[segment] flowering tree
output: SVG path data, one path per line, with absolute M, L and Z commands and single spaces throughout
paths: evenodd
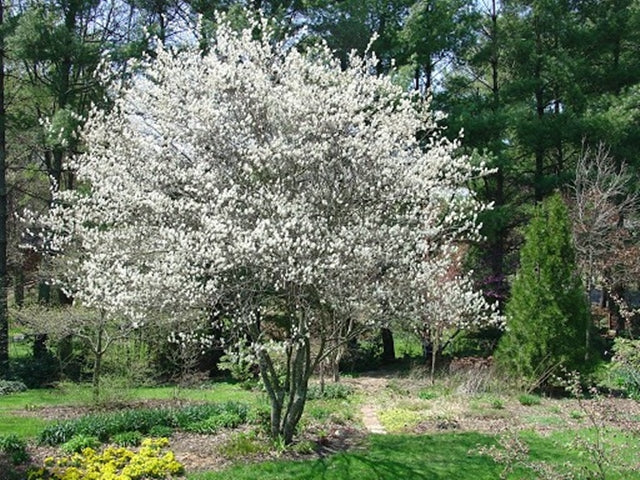
M 64 281 L 78 303 L 142 320 L 153 311 L 173 312 L 182 319 L 215 319 L 228 346 L 243 345 L 256 360 L 271 403 L 271 432 L 289 442 L 304 408 L 308 381 L 315 366 L 337 346 L 336 332 L 356 332 L 352 324 L 371 326 L 391 312 L 405 316 L 416 315 L 430 300 L 420 285 L 433 270 L 431 251 L 477 233 L 476 215 L 483 207 L 463 185 L 484 170 L 472 167 L 466 158 L 454 154 L 457 144 L 442 137 L 426 112 L 387 78 L 373 75 L 375 59 L 352 59 L 345 71 L 322 45 L 304 54 L 292 47 L 294 40 L 274 41 L 267 23 L 261 19 L 239 32 L 221 20 L 211 49 L 205 56 L 196 48 L 176 54 L 160 48 L 153 61 L 119 93 L 112 112 L 93 112 L 83 132 L 87 151 L 71 164 L 84 188 L 60 193 L 48 221 L 53 249 L 71 251 Z M 417 141 L 417 132 L 432 131 L 429 139 Z
M 487 304 L 482 292 L 473 288 L 472 272 L 463 272 L 462 263 L 465 250 L 457 246 L 444 249 L 438 257 L 430 259 L 418 284 L 422 290 L 423 306 L 418 315 L 411 316 L 404 323 L 404 327 L 416 334 L 422 342 L 424 361 L 430 361 L 432 382 L 434 378 L 437 359 L 451 342 L 462 331 L 490 326 L 503 327 L 503 319 L 497 310 L 497 303 Z

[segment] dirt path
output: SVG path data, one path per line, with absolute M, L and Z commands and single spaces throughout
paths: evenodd
M 378 416 L 378 407 L 369 400 L 378 397 L 379 393 L 387 387 L 388 379 L 378 375 L 363 375 L 363 376 L 346 380 L 345 382 L 355 387 L 367 400 L 361 407 L 362 420 L 364 426 L 370 433 L 381 434 L 387 434 L 386 430 L 380 422 Z

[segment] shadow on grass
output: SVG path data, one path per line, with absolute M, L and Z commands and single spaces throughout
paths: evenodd
M 365 449 L 341 453 L 317 460 L 268 462 L 252 465 L 238 466 L 221 472 L 192 475 L 189 479 L 208 480 L 228 479 L 241 480 L 249 479 L 280 480 L 306 479 L 319 480 L 366 480 L 457 479 L 492 480 L 499 477 L 502 468 L 487 457 L 468 453 L 479 445 L 489 445 L 493 443 L 493 437 L 474 433 L 447 433 L 427 436 L 371 435 Z

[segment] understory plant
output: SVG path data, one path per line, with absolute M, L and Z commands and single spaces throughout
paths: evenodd
M 0 452 L 8 456 L 13 464 L 16 465 L 26 462 L 30 457 L 27 451 L 27 442 L 14 434 L 0 436 Z
M 85 448 L 81 452 L 58 458 L 49 457 L 45 461 L 43 467 L 31 471 L 28 475 L 28 480 L 139 480 L 151 478 L 158 479 L 169 479 L 184 474 L 184 468 L 175 458 L 173 452 L 167 450 L 169 443 L 166 438 L 144 439 L 138 452 L 121 447 L 108 447 L 101 453 L 91 448 Z
M 47 426 L 42 430 L 39 436 L 40 443 L 52 446 L 67 442 L 77 435 L 97 437 L 103 443 L 125 432 L 136 431 L 146 435 L 151 433 L 163 431 L 158 427 L 175 428 L 194 431 L 203 423 L 210 426 L 209 430 L 199 433 L 212 433 L 221 428 L 232 428 L 248 421 L 249 409 L 247 405 L 234 402 L 215 404 L 196 404 L 178 408 L 149 408 L 131 409 L 113 412 L 91 414 L 75 419 L 58 422 Z

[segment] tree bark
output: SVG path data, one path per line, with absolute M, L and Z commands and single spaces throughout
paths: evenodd
M 8 284 L 7 273 L 7 196 L 6 173 L 6 121 L 5 98 L 5 87 L 4 82 L 5 78 L 4 61 L 5 48 L 4 41 L 4 33 L 0 33 L 0 376 L 8 377 L 9 373 L 9 339 L 7 293 Z M 4 26 L 4 5 L 0 2 L 0 27 Z
M 385 363 L 389 362 L 393 362 L 395 359 L 395 349 L 393 335 L 390 329 L 386 328 L 382 328 L 381 331 L 382 344 L 383 348 L 382 359 Z

